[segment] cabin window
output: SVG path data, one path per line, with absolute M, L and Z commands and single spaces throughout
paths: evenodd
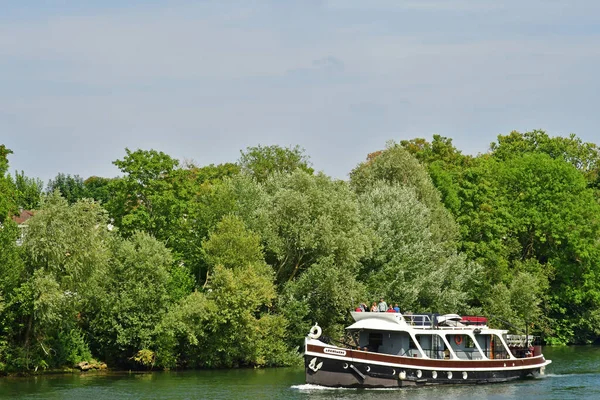
M 383 342 L 383 334 L 381 333 L 369 333 L 369 343 L 375 345 L 381 345 Z
M 475 348 L 475 345 L 470 335 L 464 335 L 464 347 L 467 348 Z
M 409 349 L 413 350 L 418 348 L 414 340 L 409 335 Z M 418 340 L 420 345 L 420 339 L 418 335 L 417 336 L 417 342 Z
M 508 352 L 507 351 L 499 337 L 495 335 L 492 335 L 492 338 L 494 346 L 493 350 L 494 354 L 494 358 L 499 359 L 505 359 L 510 358 L 510 353 Z
M 381 333 L 377 333 L 369 332 L 367 349 L 370 351 L 376 352 L 380 349 L 379 348 L 383 343 L 383 334 Z

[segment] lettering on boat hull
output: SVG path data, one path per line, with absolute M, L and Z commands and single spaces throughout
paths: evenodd
M 324 348 L 323 352 L 326 354 L 336 355 L 341 356 L 346 356 L 346 351 L 342 349 L 328 348 Z

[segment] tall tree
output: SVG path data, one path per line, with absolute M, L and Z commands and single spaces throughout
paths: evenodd
M 241 151 L 241 156 L 238 162 L 243 172 L 253 176 L 258 182 L 265 182 L 269 175 L 277 172 L 287 174 L 299 169 L 311 175 L 314 171 L 310 166 L 309 158 L 305 155 L 304 150 L 297 145 L 293 147 L 284 148 L 276 145 L 268 146 L 260 146 L 246 148 L 246 151 Z
M 437 241 L 439 225 L 435 220 L 435 216 L 428 207 L 419 200 L 413 188 L 396 185 L 389 185 L 381 181 L 360 196 L 361 214 L 366 226 L 374 232 L 376 238 L 372 256 L 364 261 L 360 276 L 367 284 L 372 298 L 384 297 L 400 303 L 404 309 L 417 311 L 464 312 L 468 310 L 473 296 L 472 290 L 480 275 L 480 267 L 467 261 L 464 255 L 456 253 L 456 243 L 448 243 Z
M 267 260 L 275 269 L 278 282 L 292 280 L 304 270 L 321 259 L 331 257 L 335 262 L 349 267 L 356 266 L 360 260 L 370 250 L 370 237 L 361 224 L 356 197 L 345 182 L 333 180 L 323 174 L 311 175 L 299 169 L 290 174 L 275 174 L 264 183 L 267 199 L 255 210 L 261 217 L 247 224 L 263 238 L 267 255 Z
M 531 272 L 538 280 L 551 282 L 548 301 L 543 304 L 556 329 L 572 333 L 560 334 L 560 341 L 588 340 L 585 327 L 579 322 L 593 317 L 583 311 L 597 307 L 595 298 L 599 292 L 596 284 L 598 248 L 597 238 L 600 233 L 600 205 L 595 201 L 593 189 L 589 189 L 585 178 L 573 165 L 562 159 L 555 159 L 544 153 L 527 153 L 502 160 L 489 156 L 480 159 L 477 166 L 465 171 L 465 183 L 462 190 L 464 207 L 458 219 L 463 228 L 463 246 L 469 256 L 486 266 L 488 288 L 500 282 L 510 287 L 514 274 L 519 272 L 518 263 L 533 259 L 539 267 Z M 481 293 L 480 298 L 484 298 L 486 293 Z
M 94 176 L 88 178 L 83 182 L 85 189 L 85 197 L 94 199 L 104 205 L 106 205 L 112 194 L 110 188 L 111 179 Z
M 385 150 L 369 154 L 366 161 L 360 164 L 350 173 L 351 185 L 357 193 L 367 192 L 381 180 L 389 184 L 398 184 L 408 187 L 413 188 L 419 201 L 429 208 L 434 215 L 433 220 L 438 225 L 434 232 L 434 241 L 452 243 L 458 236 L 458 228 L 450 212 L 443 206 L 439 192 L 433 184 L 426 170 L 415 157 L 400 145 L 389 141 Z
M 60 173 L 53 179 L 49 180 L 46 191 L 50 193 L 57 191 L 67 200 L 69 204 L 73 204 L 78 200 L 86 197 L 85 192 L 85 188 L 83 180 L 79 175 L 73 175 Z
M 20 208 L 31 210 L 39 207 L 41 200 L 43 188 L 43 183 L 40 179 L 27 177 L 22 170 L 19 174 L 16 170 L 14 179 L 17 195 L 17 203 Z
M 410 140 L 404 140 L 400 142 L 403 147 L 420 161 L 425 166 L 434 185 L 440 193 L 442 201 L 448 210 L 457 216 L 460 206 L 460 197 L 459 195 L 460 185 L 459 181 L 462 170 L 473 162 L 473 157 L 467 155 L 463 155 L 452 143 L 452 139 L 437 135 L 433 135 L 433 139 L 431 143 L 421 138 Z
M 248 230 L 237 217 L 225 216 L 203 244 L 205 257 L 210 265 L 212 278 L 208 289 L 205 293 L 194 292 L 172 309 L 157 329 L 158 337 L 156 350 L 158 361 L 165 366 L 184 365 L 195 367 L 218 367 L 280 365 L 289 361 L 284 339 L 287 323 L 284 318 L 269 311 L 276 294 L 272 269 L 265 263 L 259 239 L 256 234 Z
M 79 201 L 70 206 L 56 191 L 45 198 L 36 214 L 28 221 L 23 246 L 25 260 L 24 281 L 17 290 L 19 299 L 13 303 L 19 317 L 15 324 L 21 327 L 16 345 L 23 349 L 22 368 L 43 368 L 63 365 L 67 362 L 76 362 L 90 356 L 84 337 L 81 317 L 90 305 L 90 294 L 95 292 L 99 282 L 103 280 L 107 263 L 110 257 L 107 244 L 110 240 L 105 211 L 97 204 L 90 201 Z
M 535 130 L 522 133 L 514 131 L 507 135 L 498 135 L 498 141 L 490 144 L 490 149 L 494 157 L 500 159 L 505 160 L 513 157 L 517 157 L 529 153 L 544 153 L 555 159 L 561 159 L 571 164 L 584 174 L 590 186 L 600 189 L 600 148 L 595 143 L 584 142 L 574 134 L 571 134 L 567 137 L 550 137 L 544 130 Z
M 130 235 L 137 230 L 143 230 L 157 237 L 164 239 L 169 236 L 170 227 L 181 214 L 180 207 L 181 203 L 176 201 L 172 186 L 168 179 L 169 175 L 175 170 L 179 162 L 164 153 L 153 150 L 139 150 L 133 151 L 126 149 L 126 156 L 121 160 L 117 160 L 113 162 L 125 175 L 120 179 L 115 179 L 110 183 L 115 195 L 111 197 L 106 206 L 116 223 L 120 227 L 123 234 Z
M 11 150 L 7 148 L 2 144 L 0 147 L 0 224 L 10 215 L 17 211 L 16 198 L 16 188 L 8 175 L 7 177 L 8 165 L 8 155 L 13 153 Z
M 94 292 L 94 302 L 93 311 L 85 317 L 93 334 L 91 346 L 104 359 L 117 365 L 133 365 L 133 359 L 139 352 L 150 348 L 155 341 L 154 332 L 156 325 L 160 322 L 167 310 L 170 302 L 169 289 L 169 273 L 172 263 L 171 253 L 164 245 L 144 232 L 137 232 L 128 239 L 117 239 L 111 242 L 112 257 L 109 263 L 107 273 L 98 290 Z

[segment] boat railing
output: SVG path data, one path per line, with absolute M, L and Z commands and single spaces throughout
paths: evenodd
M 410 325 L 416 328 L 431 328 L 433 325 L 433 320 L 431 315 L 427 314 L 404 314 L 403 316 L 406 322 Z
M 429 329 L 433 328 L 443 330 L 467 330 L 471 331 L 475 328 L 481 327 L 485 327 L 485 325 L 481 325 L 475 326 L 468 324 L 469 325 L 450 326 L 446 326 L 438 324 L 434 324 L 435 314 L 403 314 L 404 320 L 415 329 Z
M 527 347 L 531 346 L 535 344 L 539 341 L 539 337 L 531 335 L 516 335 L 510 334 L 505 336 L 506 344 L 512 347 Z

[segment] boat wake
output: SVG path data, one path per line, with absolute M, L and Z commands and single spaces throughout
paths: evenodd
M 548 374 L 544 374 L 539 376 L 539 378 L 548 378 L 563 377 L 567 377 L 570 375 L 560 374 L 555 374 L 552 373 Z
M 599 376 L 600 372 L 594 371 L 592 372 L 577 372 L 569 373 L 557 374 L 553 373 L 541 375 L 540 378 L 566 378 L 576 376 Z
M 343 388 L 329 387 L 312 384 L 303 384 L 301 385 L 292 385 L 291 388 L 297 390 L 304 391 L 325 390 L 348 390 L 348 388 Z
M 322 386 L 313 384 L 303 384 L 301 385 L 291 385 L 291 389 L 302 391 L 310 391 L 327 390 L 332 391 L 341 390 L 345 391 L 354 390 L 358 390 L 357 388 L 333 387 Z M 389 391 L 400 390 L 400 388 L 362 388 L 359 390 L 379 391 Z

